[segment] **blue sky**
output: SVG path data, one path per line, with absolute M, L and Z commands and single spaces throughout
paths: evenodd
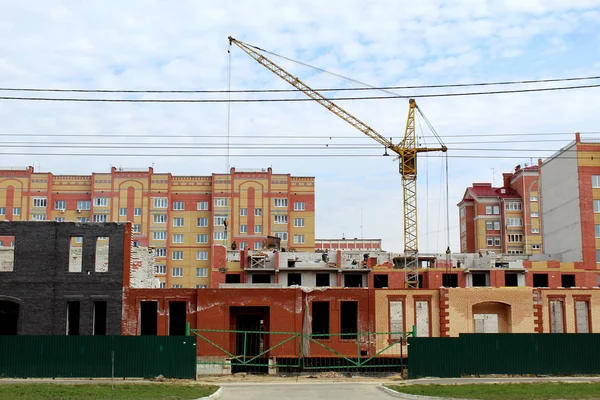
M 0 3 L 0 87 L 44 87 L 118 89 L 226 89 L 228 35 L 266 49 L 375 86 L 431 84 L 532 79 L 600 75 L 600 0 L 434 1 L 270 1 L 168 1 L 145 0 L 89 2 L 25 1 Z M 63 175 L 108 171 L 111 165 L 146 168 L 154 163 L 156 171 L 184 175 L 207 175 L 227 169 L 224 149 L 126 149 L 129 143 L 167 144 L 225 145 L 227 107 L 223 104 L 39 103 L 3 100 L 0 104 L 1 166 L 39 165 L 41 170 Z M 238 103 L 231 105 L 231 165 L 240 168 L 272 168 L 277 172 L 317 177 L 317 237 L 380 237 L 387 250 L 402 251 L 402 197 L 398 165 L 389 157 L 332 157 L 336 152 L 324 144 L 351 144 L 354 150 L 338 150 L 337 154 L 382 154 L 369 139 L 315 103 Z M 419 99 L 418 94 L 440 89 L 398 90 L 399 94 L 416 95 L 418 103 L 450 149 L 450 247 L 458 252 L 458 212 L 456 206 L 468 184 L 484 181 L 500 183 L 502 173 L 549 154 L 574 138 L 573 132 L 600 132 L 598 105 L 600 89 L 510 95 Z M 444 252 L 446 241 L 441 158 L 421 159 L 419 164 L 420 248 L 422 252 Z M 404 132 L 408 101 L 401 99 L 343 102 L 339 104 L 385 136 L 399 141 Z M 232 49 L 232 89 L 288 88 L 285 83 L 237 49 Z M 47 141 L 116 144 L 123 149 L 103 149 L 111 157 L 17 156 L 9 152 L 91 152 L 87 149 L 49 149 L 29 147 Z M 276 58 L 272 59 L 314 87 L 352 87 L 357 85 Z M 6 136 L 10 133 L 72 134 L 77 137 Z M 461 158 L 466 154 L 506 155 L 518 158 Z M 282 154 L 322 154 L 319 158 L 275 157 Z M 477 151 L 489 147 L 527 150 L 522 152 Z M 242 149 L 249 144 L 278 146 L 271 150 Z M 528 136 L 528 133 L 561 132 L 565 135 Z M 235 154 L 261 154 L 265 157 L 240 157 Z M 23 143 L 22 148 L 8 147 L 7 142 Z M 521 136 L 489 136 L 503 133 L 517 133 Z M 170 154 L 174 156 L 149 157 L 144 154 Z M 137 138 L 109 136 L 129 133 Z M 310 144 L 324 149 L 301 149 Z M 118 156 L 133 151 L 138 157 Z M 180 157 L 176 154 L 197 154 L 197 157 Z M 303 97 L 301 93 L 286 93 L 291 97 Z M 243 95 L 249 99 L 266 95 Z

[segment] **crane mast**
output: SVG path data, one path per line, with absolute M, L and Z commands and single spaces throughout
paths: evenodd
M 409 109 L 405 135 L 400 145 L 396 145 L 363 122 L 273 62 L 257 51 L 262 49 L 245 44 L 230 36 L 229 41 L 230 45 L 234 44 L 244 51 L 260 64 L 351 125 L 386 148 L 399 155 L 400 159 L 400 173 L 402 177 L 404 204 L 404 256 L 405 284 L 407 288 L 418 288 L 419 283 L 418 276 L 418 269 L 419 265 L 418 256 L 417 201 L 417 187 L 416 183 L 417 171 L 417 153 L 421 152 L 442 151 L 447 151 L 446 145 L 439 148 L 423 148 L 417 147 L 415 124 L 415 112 L 418 108 L 415 99 L 409 99 Z

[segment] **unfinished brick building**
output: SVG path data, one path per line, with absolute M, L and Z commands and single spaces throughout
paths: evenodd
M 23 222 L 0 222 L 0 237 L 3 242 L 12 244 L 12 248 L 0 248 L 0 334 L 17 335 L 121 335 L 123 283 L 129 281 L 131 238 L 130 224 L 118 223 L 97 224 L 93 223 Z

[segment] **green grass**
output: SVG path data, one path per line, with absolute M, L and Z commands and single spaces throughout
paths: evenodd
M 542 399 L 600 399 L 600 383 L 558 383 L 549 382 L 545 383 L 494 384 L 442 385 L 419 385 L 387 386 L 390 388 L 399 392 L 418 395 L 457 398 L 463 398 L 487 400 L 502 400 L 525 399 L 529 400 Z
M 112 392 L 110 384 L 76 384 L 72 385 L 58 384 L 0 384 L 0 399 L 55 400 L 72 400 L 76 399 L 93 400 L 120 400 L 124 399 L 157 400 L 190 400 L 210 395 L 217 390 L 218 386 L 179 384 L 116 384 Z

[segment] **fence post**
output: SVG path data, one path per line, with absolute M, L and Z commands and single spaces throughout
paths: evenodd
M 190 336 L 190 322 L 186 322 L 185 335 L 186 336 Z
M 413 337 L 417 337 L 417 329 L 416 325 L 413 325 L 412 330 L 412 335 Z

